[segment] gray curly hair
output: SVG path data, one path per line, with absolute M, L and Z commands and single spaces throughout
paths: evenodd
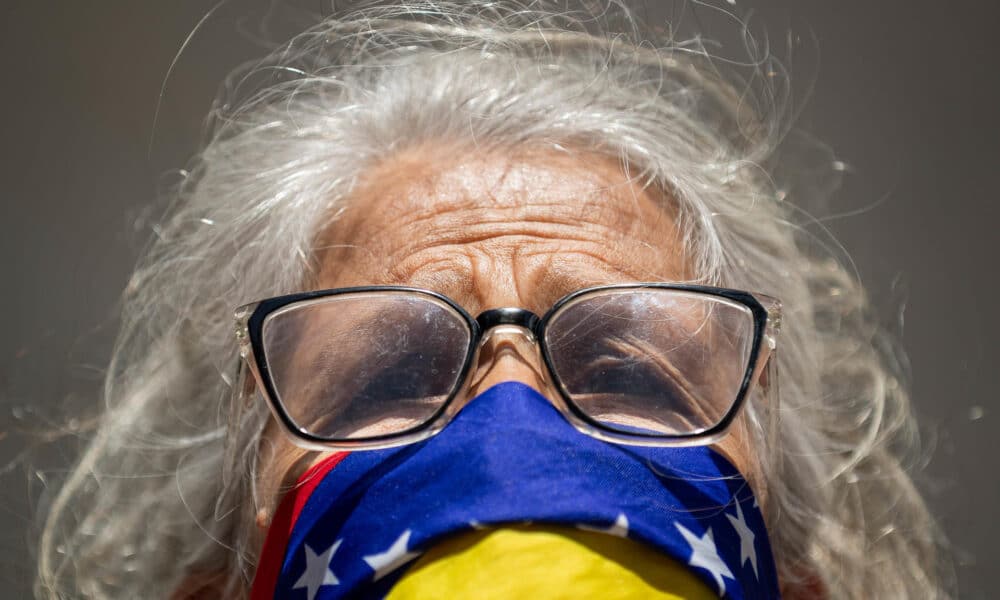
M 124 293 L 121 328 L 104 384 L 102 418 L 87 448 L 53 500 L 43 530 L 35 590 L 38 597 L 153 598 L 169 596 L 190 573 L 226 573 L 226 597 L 245 597 L 261 540 L 253 521 L 262 501 L 255 490 L 260 438 L 268 413 L 263 403 L 241 401 L 231 374 L 239 358 L 230 314 L 243 302 L 303 289 L 315 273 L 314 236 L 337 215 L 360 173 L 385 155 L 432 139 L 479 148 L 513 148 L 528 144 L 599 149 L 676 202 L 684 245 L 700 282 L 769 293 L 783 300 L 785 311 L 778 360 L 782 380 L 777 420 L 763 403 L 751 403 L 747 420 L 762 464 L 772 542 L 785 592 L 822 586 L 832 598 L 944 597 L 949 593 L 941 575 L 938 531 L 906 470 L 917 440 L 898 349 L 882 330 L 856 277 L 803 231 L 808 218 L 783 195 L 774 179 L 776 150 L 788 131 L 780 89 L 770 57 L 754 57 L 752 78 L 724 75 L 701 45 L 643 31 L 626 7 L 614 1 L 574 13 L 540 2 L 427 2 L 359 7 L 329 18 L 228 79 L 212 112 L 207 142 L 195 159 Z

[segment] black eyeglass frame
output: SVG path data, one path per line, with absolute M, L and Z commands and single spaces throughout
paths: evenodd
M 474 318 L 460 305 L 443 294 L 422 288 L 390 285 L 337 288 L 295 293 L 266 299 L 238 307 L 235 312 L 237 338 L 240 345 L 241 369 L 238 378 L 246 377 L 241 368 L 247 365 L 273 414 L 296 443 L 303 447 L 316 450 L 356 450 L 379 449 L 411 444 L 433 436 L 446 426 L 462 407 L 454 402 L 468 382 L 469 373 L 484 335 L 496 326 L 511 325 L 530 331 L 538 345 L 549 379 L 561 396 L 562 405 L 556 407 L 574 427 L 583 433 L 614 443 L 645 446 L 689 446 L 713 443 L 723 436 L 736 418 L 773 352 L 780 327 L 781 302 L 775 298 L 762 294 L 727 288 L 689 284 L 644 282 L 614 284 L 583 288 L 562 297 L 541 317 L 526 309 L 510 307 L 488 309 Z M 735 400 L 720 421 L 706 430 L 683 435 L 626 433 L 601 424 L 578 408 L 555 371 L 545 338 L 546 325 L 565 305 L 584 296 L 605 291 L 663 289 L 698 293 L 721 298 L 743 305 L 751 311 L 754 329 L 749 360 Z M 263 326 L 268 316 L 280 309 L 295 303 L 341 295 L 370 292 L 403 292 L 426 296 L 446 304 L 464 320 L 470 332 L 464 363 L 446 400 L 428 419 L 412 428 L 391 434 L 349 439 L 329 439 L 301 430 L 283 407 L 270 376 L 263 344 Z

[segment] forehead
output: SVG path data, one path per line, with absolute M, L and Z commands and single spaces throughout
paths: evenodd
M 569 153 L 553 149 L 494 152 L 459 151 L 442 145 L 421 147 L 389 157 L 364 172 L 336 216 L 319 231 L 315 244 L 318 269 L 312 287 L 319 289 L 360 285 L 415 285 L 448 295 L 473 312 L 500 305 L 516 305 L 542 312 L 561 296 L 586 286 L 637 281 L 674 281 L 691 279 L 676 224 L 674 202 L 663 194 L 627 176 L 616 159 L 587 152 Z

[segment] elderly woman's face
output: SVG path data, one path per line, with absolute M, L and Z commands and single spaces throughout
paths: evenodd
M 495 307 L 522 307 L 542 315 L 559 297 L 586 286 L 641 281 L 678 281 L 691 279 L 691 270 L 683 252 L 670 201 L 628 179 L 616 160 L 592 154 L 566 154 L 555 150 L 500 154 L 451 152 L 445 146 L 429 146 L 391 157 L 369 170 L 357 184 L 342 213 L 316 240 L 320 267 L 313 284 L 318 289 L 352 286 L 395 284 L 433 289 L 455 300 L 472 314 Z M 492 336 L 474 367 L 467 395 L 471 397 L 502 381 L 527 383 L 549 398 L 556 398 L 536 351 L 522 336 Z M 259 525 L 266 526 L 282 492 L 307 467 L 323 457 L 294 446 L 272 420 L 265 435 L 261 496 L 268 504 L 258 517 Z M 717 446 L 753 483 L 757 471 L 740 421 Z

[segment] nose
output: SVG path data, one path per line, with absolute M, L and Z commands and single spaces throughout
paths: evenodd
M 488 389 L 497 383 L 515 381 L 528 385 L 543 395 L 552 398 L 553 390 L 538 346 L 531 330 L 519 325 L 505 324 L 495 326 L 489 329 L 480 341 L 469 384 L 466 390 L 466 397 L 471 398 Z

